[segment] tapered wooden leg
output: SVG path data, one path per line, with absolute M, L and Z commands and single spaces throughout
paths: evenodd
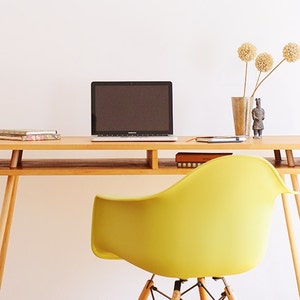
M 300 297 L 300 272 L 298 254 L 296 245 L 296 241 L 293 229 L 292 223 L 292 219 L 288 202 L 288 198 L 286 194 L 282 194 L 282 200 L 284 211 L 285 218 L 287 229 L 289 240 L 291 251 L 293 262 L 296 279 L 298 289 L 298 293 Z M 281 175 L 281 176 L 284 181 L 284 175 Z
M 15 176 L 13 184 L 13 188 L 11 196 L 9 208 L 8 212 L 7 221 L 5 227 L 5 231 L 3 235 L 3 239 L 1 247 L 0 258 L 0 288 L 1 288 L 4 270 L 8 244 L 13 215 L 15 203 L 17 187 L 18 183 L 18 178 L 19 177 Z
M 296 191 L 300 192 L 300 190 L 298 178 L 297 174 L 291 174 L 290 177 L 291 175 L 292 187 L 293 185 L 293 190 Z M 300 219 L 300 194 L 294 194 L 297 207 L 299 217 Z
M 138 299 L 139 300 L 147 300 L 152 288 L 154 284 L 153 280 L 154 276 L 154 273 L 151 278 L 151 279 L 148 280 L 145 285 Z
M 213 277 L 214 280 L 222 280 L 225 286 L 224 291 L 221 295 L 221 298 L 219 299 L 223 299 L 227 298 L 229 300 L 237 300 L 237 299 L 233 291 L 229 285 L 228 284 L 225 278 L 226 277 Z
M 293 167 L 295 166 L 295 162 L 292 150 L 285 150 L 286 154 L 287 162 L 289 167 Z M 292 184 L 294 190 L 299 192 L 300 190 L 299 186 L 298 175 L 296 174 L 292 174 L 290 175 Z M 295 194 L 295 198 L 298 212 L 299 218 L 300 216 L 300 196 L 299 194 Z
M 180 280 L 179 280 L 175 281 L 175 283 L 174 288 L 171 300 L 180 300 L 181 294 L 180 289 L 181 291 L 181 283 L 182 281 Z
M 222 279 L 224 283 L 225 287 L 225 293 L 228 299 L 229 300 L 237 300 L 237 299 L 232 289 L 227 283 L 224 277 Z
M 228 299 L 229 300 L 237 300 L 237 299 L 230 286 L 226 287 L 225 288 L 225 292 Z
M 203 276 L 202 278 L 198 278 L 198 282 L 202 283 L 199 286 L 199 290 L 200 300 L 208 300 L 207 293 L 203 287 L 202 285 L 205 285 L 205 279 Z
M 0 218 L 0 277 L 0 288 L 1 288 L 4 270 L 6 256 L 7 250 L 10 231 L 13 215 L 15 203 L 16 194 L 18 183 L 18 176 L 14 175 L 10 175 L 12 176 L 8 176 L 6 186 L 2 207 Z M 10 167 L 14 169 L 17 165 L 22 151 L 14 150 L 12 153 Z

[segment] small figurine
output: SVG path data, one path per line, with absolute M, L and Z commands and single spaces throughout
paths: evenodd
M 264 127 L 263 121 L 265 118 L 265 112 L 263 108 L 261 106 L 261 101 L 260 97 L 255 99 L 256 103 L 256 107 L 252 109 L 252 113 L 253 125 L 252 127 L 254 132 L 254 137 L 252 138 L 261 138 Z

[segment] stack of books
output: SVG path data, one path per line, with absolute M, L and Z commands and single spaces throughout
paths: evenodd
M 200 165 L 210 160 L 221 156 L 228 155 L 232 155 L 232 153 L 198 153 L 184 152 L 180 152 L 176 154 L 175 160 L 178 168 L 195 168 Z
M 4 140 L 8 140 L 29 141 L 35 141 L 52 140 L 56 140 L 61 138 L 60 134 L 58 134 L 57 130 L 29 130 L 23 129 L 19 130 L 5 129 L 0 129 L 0 139 Z

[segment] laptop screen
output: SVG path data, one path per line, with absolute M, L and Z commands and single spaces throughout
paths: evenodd
M 92 82 L 91 87 L 92 135 L 164 135 L 173 134 L 172 82 L 166 81 L 150 81 L 146 82 L 138 81 L 133 82 Z

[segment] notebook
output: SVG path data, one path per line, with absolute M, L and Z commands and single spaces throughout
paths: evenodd
M 245 136 L 202 136 L 200 137 L 196 137 L 196 141 L 198 142 L 211 143 L 235 143 L 247 141 Z
M 92 141 L 176 141 L 177 137 L 173 135 L 173 101 L 172 82 L 168 81 L 116 81 L 112 82 L 106 81 L 93 81 L 91 85 L 91 123 Z

